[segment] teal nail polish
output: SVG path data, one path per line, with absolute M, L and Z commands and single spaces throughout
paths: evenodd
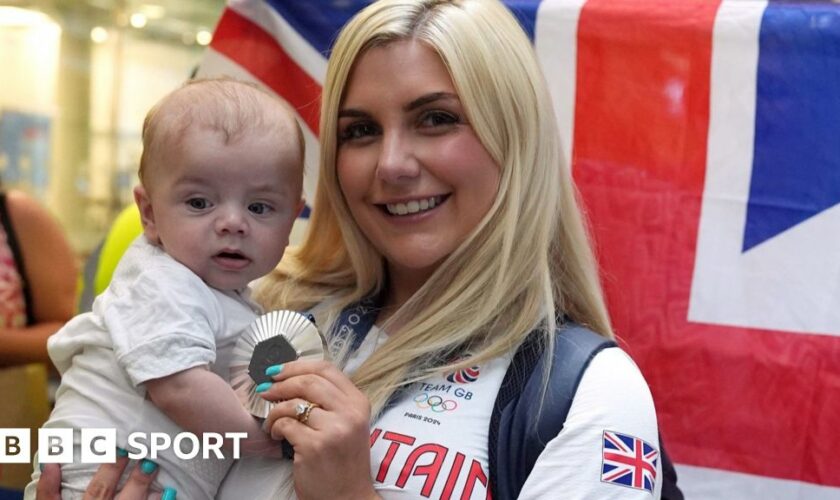
M 283 367 L 282 363 L 279 365 L 275 365 L 271 366 L 266 369 L 265 374 L 268 376 L 273 376 L 277 375 L 282 372 Z
M 44 472 L 45 464 L 43 463 L 39 463 L 39 466 L 40 472 L 44 473 L 42 472 Z
M 148 475 L 153 473 L 157 469 L 158 465 L 154 462 L 147 459 L 143 459 L 141 463 L 141 470 L 143 473 Z
M 128 451 L 122 448 L 118 447 L 117 450 L 117 456 L 120 457 L 127 457 L 128 455 Z
M 272 386 L 272 382 L 266 382 L 258 385 L 255 389 L 256 393 L 261 393 L 266 391 Z
M 176 500 L 177 492 L 174 488 L 168 487 L 164 489 L 162 493 L 161 500 Z

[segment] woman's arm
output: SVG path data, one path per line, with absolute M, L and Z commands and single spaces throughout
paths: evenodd
M 58 330 L 73 315 L 77 270 L 73 253 L 57 221 L 33 199 L 22 192 L 10 191 L 7 195 L 8 210 L 19 244 L 31 297 L 35 324 L 26 327 L 4 328 L 0 332 L 2 339 L 0 343 L 0 365 L 10 365 L 31 362 L 49 362 L 46 347 L 47 338 Z
M 558 491 L 563 491 L 563 497 L 571 500 L 595 498 L 602 499 L 654 500 L 660 498 L 662 477 L 656 414 L 651 393 L 640 371 L 626 353 L 617 348 L 608 348 L 595 356 L 583 376 L 561 433 L 549 442 L 537 460 L 520 493 L 519 500 L 547 498 Z

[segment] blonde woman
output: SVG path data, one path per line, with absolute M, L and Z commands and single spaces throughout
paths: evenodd
M 550 99 L 528 39 L 506 8 L 496 1 L 402 1 L 376 2 L 352 19 L 339 36 L 330 58 L 322 105 L 320 183 L 308 236 L 271 277 L 260 297 L 269 308 L 311 309 L 334 341 L 346 341 L 349 335 L 366 335 L 345 366 L 350 379 L 331 364 L 290 364 L 282 368 L 265 397 L 281 402 L 267 421 L 275 438 L 286 438 L 295 448 L 294 485 L 300 498 L 350 498 L 415 496 L 486 498 L 488 487 L 488 431 L 493 404 L 514 351 L 535 331 L 551 353 L 558 329 L 573 321 L 609 338 L 612 334 L 568 168 L 564 167 Z M 548 444 L 520 492 L 522 498 L 546 498 L 562 490 L 564 498 L 647 498 L 659 492 L 601 480 L 605 431 L 640 439 L 658 449 L 656 417 L 649 390 L 634 364 L 619 348 L 603 349 L 588 367 L 562 432 Z M 369 332 L 360 332 L 351 321 L 337 326 L 342 312 L 369 297 L 378 311 Z M 294 418 L 297 404 L 316 403 L 305 425 Z M 238 481 L 234 475 L 225 486 L 232 493 L 258 481 Z
M 264 424 L 276 439 L 285 441 L 294 449 L 294 461 L 241 459 L 224 481 L 218 498 L 479 498 L 660 498 L 661 478 L 655 410 L 648 387 L 633 361 L 619 349 L 602 342 L 583 372 L 573 372 L 572 400 L 561 368 L 548 354 L 576 348 L 571 332 L 596 343 L 613 336 L 568 166 L 564 165 L 550 99 L 528 39 L 507 9 L 495 0 L 381 0 L 364 9 L 341 31 L 330 57 L 322 104 L 320 174 L 313 216 L 303 245 L 290 251 L 264 285 L 258 298 L 268 308 L 310 310 L 340 356 L 337 363 L 294 362 L 268 369 L 275 381 L 259 388 L 266 399 L 279 402 Z M 630 483 L 608 460 L 630 447 L 648 460 L 630 472 Z M 559 419 L 553 435 L 536 434 L 539 444 L 523 441 L 530 427 Z M 537 353 L 539 364 L 523 375 L 518 359 L 521 352 Z M 527 379 L 523 391 L 510 394 L 508 373 Z M 554 415 L 556 399 L 570 398 L 569 411 Z M 497 416 L 499 398 L 509 402 Z

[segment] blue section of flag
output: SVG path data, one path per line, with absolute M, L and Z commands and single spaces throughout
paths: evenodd
M 370 0 L 315 1 L 287 0 L 267 0 L 268 4 L 276 11 L 313 47 L 326 57 L 342 26 L 358 11 L 369 4 Z
M 633 486 L 633 474 L 629 472 L 617 478 L 612 481 L 611 482 L 628 486 Z
M 532 42 L 534 41 L 534 37 L 537 13 L 541 0 L 505 0 L 504 2 L 518 20 Z
M 812 2 L 793 3 L 771 1 L 764 13 L 759 38 L 754 158 L 743 244 L 744 252 L 840 202 L 840 12 L 836 4 Z
M 342 26 L 357 12 L 369 4 L 371 0 L 315 1 L 287 0 L 267 0 L 268 4 L 276 11 L 302 36 L 323 55 L 327 57 L 330 49 Z M 537 11 L 541 0 L 508 0 L 504 2 L 515 15 L 533 42 Z
M 635 445 L 635 440 L 633 437 L 617 433 L 613 434 L 622 441 L 623 441 L 628 448 L 633 448 Z

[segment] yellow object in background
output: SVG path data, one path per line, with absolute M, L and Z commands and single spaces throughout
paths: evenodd
M 96 271 L 94 282 L 95 295 L 102 293 L 107 287 L 110 282 L 116 266 L 125 251 L 134 239 L 142 233 L 142 226 L 139 211 L 136 205 L 132 203 L 121 211 L 115 220 L 104 241 L 99 257 L 99 264 Z
M 142 233 L 142 225 L 138 208 L 132 203 L 121 211 L 115 220 L 104 240 L 91 255 L 85 264 L 81 278 L 81 287 L 77 312 L 86 312 L 91 310 L 94 298 L 104 291 L 110 282 L 117 264 L 125 251 L 135 238 Z

